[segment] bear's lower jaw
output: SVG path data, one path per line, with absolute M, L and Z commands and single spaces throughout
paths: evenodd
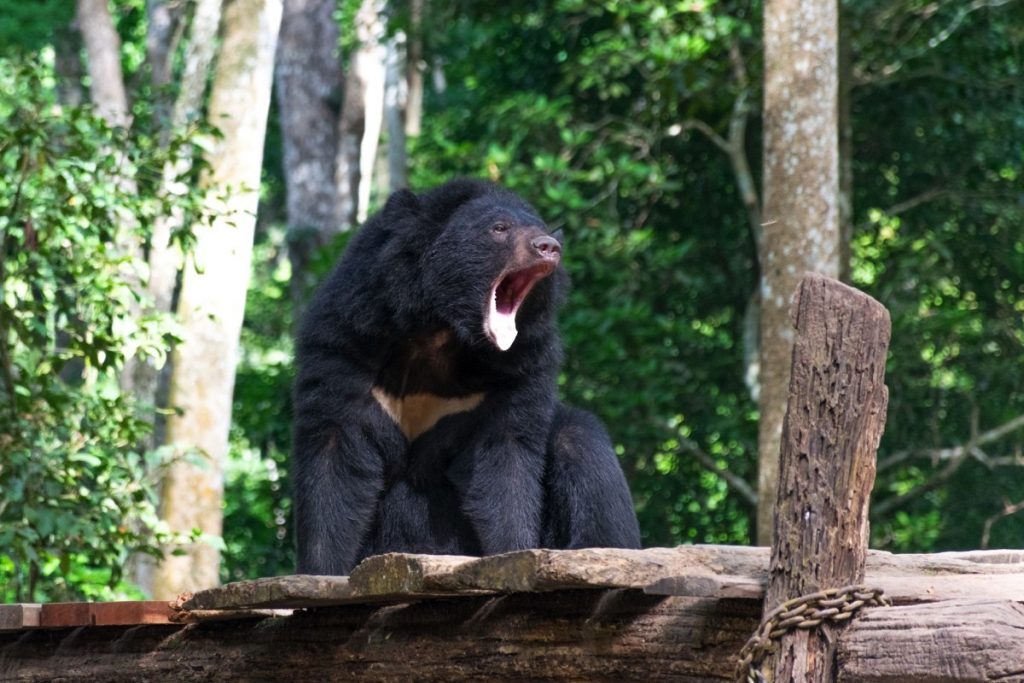
M 536 283 L 553 272 L 557 264 L 550 262 L 544 262 L 527 268 L 510 272 L 501 276 L 491 289 L 488 307 L 484 322 L 484 330 L 489 339 L 502 351 L 509 350 L 518 333 L 515 318 L 518 310 Z

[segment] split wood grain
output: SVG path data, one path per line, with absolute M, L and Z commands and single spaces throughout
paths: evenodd
M 864 582 L 868 540 L 868 507 L 875 476 L 877 449 L 885 425 L 888 397 L 884 374 L 891 329 L 888 311 L 876 300 L 835 280 L 809 273 L 801 281 L 789 313 L 796 331 L 793 349 L 788 401 L 782 431 L 777 500 L 775 506 L 769 585 L 765 601 L 765 614 L 791 598 Z M 816 631 L 792 630 L 781 637 L 779 645 L 765 660 L 763 668 L 776 683 L 823 683 L 834 680 L 831 627 L 825 622 Z

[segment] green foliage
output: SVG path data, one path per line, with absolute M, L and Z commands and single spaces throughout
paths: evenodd
M 566 261 L 575 285 L 561 319 L 568 360 L 560 383 L 564 398 L 601 414 L 616 442 L 636 499 L 646 544 L 750 541 L 752 505 L 692 455 L 697 448 L 719 469 L 754 482 L 757 411 L 745 385 L 744 322 L 758 275 L 755 246 L 728 158 L 687 124 L 698 118 L 723 136 L 744 74 L 754 112 L 747 123 L 748 158 L 756 174 L 759 163 L 760 3 L 548 0 L 432 5 L 424 31 L 428 61 L 443 70 L 445 89 L 428 89 L 423 133 L 411 148 L 413 187 L 429 187 L 461 173 L 497 179 L 528 197 L 566 237 Z M 1007 503 L 1024 499 L 1023 481 L 1008 466 L 1022 442 L 1019 431 L 987 447 L 989 459 L 974 455 L 946 480 L 933 480 L 945 463 L 930 460 L 930 451 L 958 444 L 1023 412 L 1022 395 L 1024 249 L 1019 230 L 1024 122 L 1020 85 L 1021 8 L 967 12 L 954 3 L 933 9 L 915 0 L 846 4 L 844 20 L 852 41 L 855 216 L 854 283 L 886 303 L 893 315 L 889 422 L 881 450 L 873 544 L 894 550 L 921 551 L 978 546 L 982 525 Z M 241 385 L 235 405 L 252 402 L 265 415 L 287 409 L 258 397 L 284 395 L 286 384 Z M 994 523 L 991 545 L 1018 546 L 1024 543 L 1024 514 Z M 259 434 L 266 420 L 249 411 L 244 434 Z M 276 312 L 251 310 L 247 325 L 275 320 Z M 286 462 L 274 455 L 276 471 L 284 478 Z M 249 563 L 245 576 L 261 571 Z
M 56 105 L 51 71 L 40 63 L 0 60 L 0 124 L 5 134 L 0 143 L 0 489 L 0 600 L 103 596 L 118 585 L 125 560 L 131 552 L 157 553 L 157 541 L 171 539 L 156 524 L 152 475 L 159 470 L 161 456 L 137 449 L 149 428 L 144 409 L 119 389 L 117 373 L 129 354 L 161 358 L 174 338 L 169 320 L 146 309 L 138 284 L 142 245 L 154 218 L 167 212 L 169 199 L 157 195 L 157 184 L 169 155 L 186 149 L 179 138 L 165 151 L 144 135 L 111 129 L 89 109 Z M 188 193 L 173 200 L 186 211 L 197 200 Z
M 561 321 L 568 354 L 560 389 L 567 400 L 599 413 L 613 435 L 637 501 L 645 543 L 749 542 L 753 507 L 706 463 L 750 482 L 755 479 L 757 411 L 745 385 L 744 329 L 759 270 L 747 216 L 727 156 L 691 125 L 699 120 L 724 137 L 737 94 L 749 89 L 748 160 L 758 173 L 761 4 L 716 0 L 508 0 L 502 3 L 431 3 L 423 32 L 426 61 L 447 86 L 428 88 L 423 133 L 411 146 L 413 185 L 422 189 L 463 173 L 499 180 L 529 198 L 566 237 L 566 261 L 575 284 Z M 853 281 L 891 309 L 894 333 L 888 373 L 890 408 L 874 503 L 873 544 L 907 552 L 976 546 L 988 522 L 993 546 L 1024 546 L 1024 514 L 998 518 L 1005 505 L 1024 499 L 1019 457 L 1024 440 L 1019 429 L 980 444 L 973 441 L 1024 412 L 1024 193 L 1024 94 L 1021 76 L 1024 5 L 873 0 L 843 5 L 851 48 L 854 189 Z M 137 351 L 160 360 L 175 339 L 167 319 L 131 313 L 141 302 L 132 274 L 141 267 L 130 241 L 146 242 L 150 224 L 173 203 L 192 213 L 194 194 L 162 198 L 157 190 L 164 159 L 196 151 L 179 136 L 166 151 L 152 134 L 163 94 L 145 92 L 145 2 L 124 0 L 114 4 L 126 77 L 144 92 L 133 101 L 133 131 L 109 130 L 87 110 L 56 107 L 50 69 L 0 62 L 0 286 L 0 599 L 114 595 L 129 550 L 155 550 L 152 478 L 161 458 L 139 451 L 147 410 L 120 392 L 116 377 L 126 355 Z M 223 579 L 287 573 L 293 566 L 288 475 L 292 325 L 285 240 L 273 223 L 284 213 L 278 133 L 273 128 L 266 141 L 265 190 L 237 378 L 226 484 Z M 7 54 L 44 47 L 74 14 L 71 1 L 0 2 L 0 38 Z M 343 57 L 353 48 L 356 0 L 339 1 Z M 408 2 L 387 3 L 396 26 L 407 20 Z M 325 272 L 345 241 L 343 237 L 314 266 Z M 949 448 L 967 444 L 950 472 Z M 136 193 L 119 190 L 125 177 L 136 183 Z
M 75 13 L 75 0 L 35 0 L 31 3 L 20 0 L 0 0 L 0 54 L 7 55 L 13 51 L 33 52 L 48 44 L 53 38 L 55 31 L 70 25 Z
M 854 282 L 887 305 L 894 321 L 888 376 L 890 399 L 888 424 L 882 445 L 874 506 L 877 544 L 912 551 L 978 547 L 986 519 L 999 515 L 1005 504 L 1024 499 L 1019 457 L 1024 441 L 1022 430 L 967 448 L 959 459 L 943 457 L 937 452 L 965 444 L 1024 413 L 1024 241 L 1020 227 L 1024 222 L 1024 92 L 1022 88 L 1020 51 L 1024 38 L 1024 6 L 974 13 L 967 5 L 944 5 L 926 17 L 914 2 L 849 7 L 860 80 L 853 92 L 857 228 L 853 244 Z M 1004 548 L 1024 545 L 1024 514 L 995 522 L 990 543 Z M 961 462 L 953 475 L 940 474 L 957 460 Z
M 660 3 L 523 2 L 483 7 L 457 17 L 443 17 L 445 41 L 436 47 L 446 56 L 448 89 L 431 102 L 423 136 L 415 147 L 414 186 L 427 186 L 459 173 L 492 177 L 526 195 L 566 236 L 566 259 L 574 289 L 561 319 L 568 357 L 561 388 L 566 399 L 595 411 L 606 421 L 619 449 L 637 501 L 645 544 L 747 541 L 751 506 L 729 492 L 723 479 L 701 468 L 686 451 L 693 442 L 723 467 L 750 479 L 756 442 L 756 412 L 742 382 L 742 312 L 754 284 L 753 253 L 742 206 L 737 200 L 727 161 L 702 140 L 683 140 L 669 129 L 697 111 L 716 121 L 728 115 L 728 42 L 747 40 L 751 23 L 716 6 L 700 9 L 682 2 L 668 12 Z M 715 201 L 696 199 L 709 193 Z

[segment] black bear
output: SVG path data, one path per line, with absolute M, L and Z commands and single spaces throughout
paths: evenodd
M 311 302 L 297 337 L 293 463 L 298 572 L 346 575 L 361 558 L 384 552 L 485 555 L 526 548 L 640 547 L 639 530 L 628 487 L 608 436 L 595 417 L 557 402 L 556 380 L 562 353 L 554 315 L 568 285 L 559 244 L 531 206 L 512 193 L 490 183 L 462 179 L 421 194 L 400 190 L 362 227 Z

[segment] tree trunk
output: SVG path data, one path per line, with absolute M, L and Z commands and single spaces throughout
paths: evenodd
M 216 52 L 216 42 L 221 12 L 222 0 L 197 0 L 193 14 L 179 90 L 162 135 L 165 145 L 172 131 L 186 125 L 200 114 L 206 89 L 208 74 Z M 149 251 L 149 276 L 146 289 L 154 309 L 160 313 L 172 312 L 174 291 L 183 257 L 178 250 L 170 245 L 171 234 L 183 226 L 185 218 L 180 209 L 172 208 L 170 215 L 158 217 L 154 224 Z M 160 370 L 152 361 L 137 361 L 132 367 L 134 390 L 140 399 L 158 406 L 157 391 Z M 163 194 L 173 194 L 174 186 L 191 168 L 191 158 L 179 157 L 163 169 L 162 190 Z M 160 434 L 154 434 L 154 444 L 159 446 L 163 442 Z
M 220 537 L 222 524 L 222 464 L 227 452 L 236 360 L 250 269 L 263 148 L 272 83 L 274 53 L 282 12 L 281 0 L 230 0 L 225 5 L 221 53 L 215 70 L 208 119 L 220 128 L 223 137 L 215 142 L 207 155 L 210 168 L 202 180 L 204 186 L 221 189 L 210 199 L 217 216 L 212 227 L 196 226 L 195 268 L 185 269 L 178 303 L 185 340 L 175 351 L 170 403 L 183 412 L 168 419 L 167 438 L 180 450 L 198 450 L 206 460 L 205 468 L 179 461 L 171 467 L 164 481 L 162 515 L 172 530 L 186 533 L 193 529 Z M 153 596 L 160 599 L 218 584 L 219 553 L 209 544 L 199 543 L 187 548 L 184 556 L 168 556 L 156 573 Z
M 146 51 L 150 74 L 150 83 L 153 89 L 152 95 L 156 112 L 156 118 L 161 126 L 166 126 L 169 115 L 168 87 L 172 81 L 172 63 L 178 37 L 180 33 L 182 22 L 181 5 L 163 0 L 147 0 L 146 5 L 147 32 L 146 39 Z
M 201 113 L 210 67 L 215 56 L 221 9 L 221 0 L 198 0 L 193 12 L 178 93 L 161 132 L 163 143 L 167 144 L 174 129 L 184 126 Z M 170 244 L 170 235 L 184 225 L 185 215 L 176 205 L 169 215 L 160 216 L 155 220 L 149 248 L 149 274 L 146 290 L 154 310 L 163 313 L 174 312 L 174 293 L 182 263 L 182 252 Z M 138 400 L 158 408 L 166 408 L 171 366 L 170 358 L 161 366 L 156 359 L 135 359 L 126 364 L 125 373 L 131 373 L 131 385 Z M 129 568 L 132 579 L 146 595 L 153 596 L 155 560 L 148 555 L 135 555 Z M 191 169 L 191 157 L 178 157 L 163 168 L 162 194 L 173 194 L 175 184 Z M 150 445 L 154 448 L 164 445 L 166 421 L 158 412 L 150 415 L 153 426 Z M 161 52 L 163 48 L 150 44 L 150 52 Z M 150 4 L 150 11 L 160 11 L 155 6 L 162 3 Z
M 844 18 L 843 6 L 840 6 L 838 37 L 839 41 L 838 82 L 838 129 L 839 141 L 838 145 L 839 163 L 839 280 L 847 284 L 851 283 L 854 196 L 853 175 L 853 125 L 851 105 L 852 87 L 852 52 L 850 30 Z
M 408 72 L 404 67 L 406 42 L 404 34 L 400 32 L 387 41 L 386 76 L 384 102 L 384 114 L 387 132 L 387 161 L 388 189 L 390 193 L 408 187 L 408 164 L 405 123 L 405 109 L 407 105 L 407 87 L 406 76 Z
M 129 111 L 120 58 L 121 42 L 113 22 L 106 0 L 76 0 L 77 19 L 88 57 L 88 71 L 90 78 L 90 97 L 100 115 L 113 126 L 126 126 L 129 122 Z
M 338 124 L 338 157 L 335 172 L 335 179 L 341 199 L 341 214 L 343 229 L 351 228 L 358 223 L 359 215 L 365 209 L 359 206 L 360 190 L 362 186 L 362 174 L 372 172 L 374 159 L 365 157 L 364 141 L 368 136 L 367 105 L 370 100 L 370 81 L 374 68 L 372 64 L 375 58 L 383 64 L 383 59 L 374 55 L 380 37 L 375 33 L 381 25 L 377 6 L 378 0 L 362 0 L 355 16 L 355 35 L 358 45 L 348 59 L 348 72 L 345 78 L 345 99 Z M 383 77 L 382 73 L 380 99 L 383 106 Z M 373 146 L 376 154 L 376 136 Z
M 789 302 L 803 273 L 813 271 L 835 278 L 839 276 L 839 190 L 837 140 L 837 4 L 835 0 L 769 0 L 765 6 L 764 176 L 760 298 L 760 411 L 757 540 L 763 544 L 769 543 L 778 477 L 779 446 L 788 386 L 793 335 L 788 316 Z
M 333 16 L 336 5 L 335 0 L 285 0 L 276 67 L 276 95 L 282 133 L 287 210 L 289 254 L 292 268 L 291 291 L 293 305 L 297 318 L 313 284 L 308 267 L 311 257 L 345 227 L 341 212 L 341 192 L 335 181 L 340 132 L 338 122 L 343 76 L 337 53 L 338 29 Z
M 384 42 L 384 25 L 382 16 L 383 2 L 379 0 L 364 0 L 356 17 L 356 28 L 359 45 L 352 59 L 352 67 L 362 82 L 362 104 L 364 112 L 364 129 L 360 145 L 358 197 L 356 214 L 358 223 L 362 223 L 368 217 L 378 147 L 383 126 L 384 102 L 387 57 Z
M 405 132 L 407 136 L 412 137 L 418 136 L 421 131 L 424 85 L 424 73 L 422 27 L 425 0 L 410 0 L 410 7 L 408 46 L 406 63 L 407 83 L 407 99 L 405 111 Z

